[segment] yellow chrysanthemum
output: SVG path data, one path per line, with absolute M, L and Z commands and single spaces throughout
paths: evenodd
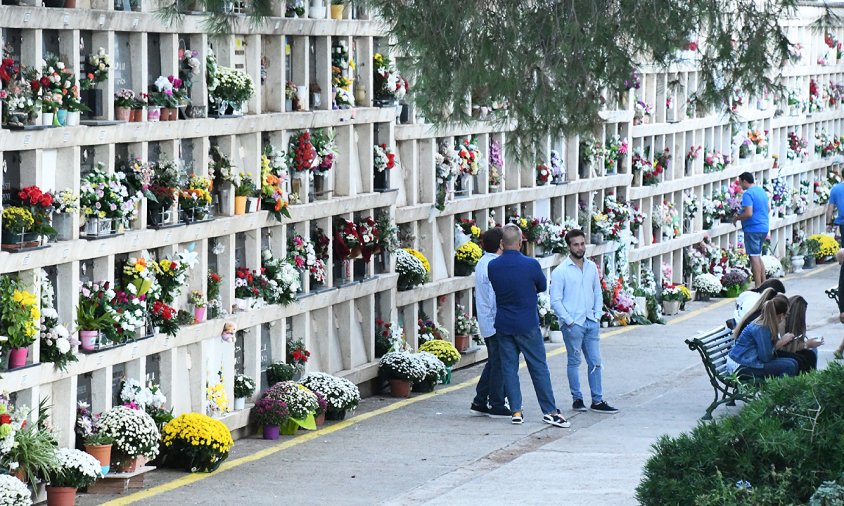
M 424 267 L 426 272 L 430 273 L 431 269 L 430 265 L 426 257 L 420 251 L 410 248 L 405 248 L 405 250 L 413 256 L 420 260 Z

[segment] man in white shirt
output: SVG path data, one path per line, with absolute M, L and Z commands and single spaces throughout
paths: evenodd
M 602 399 L 600 341 L 599 333 L 603 302 L 599 274 L 595 263 L 585 257 L 586 246 L 584 233 L 580 230 L 572 230 L 565 237 L 570 253 L 568 257 L 552 271 L 550 291 L 551 306 L 561 325 L 567 352 L 567 374 L 575 411 L 587 411 L 580 388 L 579 369 L 582 353 L 588 365 L 588 381 L 591 393 L 591 410 L 600 413 L 613 414 L 619 411 Z
M 496 300 L 494 291 L 488 277 L 488 264 L 502 253 L 501 242 L 503 234 L 501 228 L 495 227 L 484 232 L 481 239 L 483 248 L 485 252 L 475 268 L 476 295 L 476 305 L 479 330 L 486 343 L 488 354 L 488 358 L 476 388 L 476 395 L 470 407 L 470 413 L 477 415 L 484 415 L 496 418 L 509 418 L 512 414 L 505 404 L 504 388 L 499 355 L 498 342 L 495 335 Z

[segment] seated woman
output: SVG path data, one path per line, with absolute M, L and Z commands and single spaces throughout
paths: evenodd
M 741 378 L 759 378 L 779 376 L 794 376 L 798 374 L 799 368 L 797 361 L 793 358 L 778 358 L 774 356 L 775 352 L 785 346 L 794 338 L 793 334 L 787 333 L 777 340 L 780 324 L 784 319 L 788 310 L 788 299 L 784 296 L 778 295 L 763 304 L 761 316 L 751 323 L 742 331 L 727 358 L 727 370 L 731 373 L 735 372 Z
M 797 337 L 776 352 L 776 357 L 784 357 L 796 359 L 801 373 L 816 369 L 817 363 L 817 353 L 816 348 L 823 344 L 822 339 L 806 339 L 806 317 L 807 301 L 801 296 L 793 296 L 787 300 L 789 305 L 785 323 L 784 331 Z
M 737 297 L 735 302 L 734 321 L 737 323 L 741 322 L 745 315 L 751 312 L 752 308 L 760 306 L 759 302 L 761 299 L 768 300 L 774 296 L 772 295 L 766 299 L 762 297 L 763 293 L 768 289 L 773 289 L 775 293 L 784 294 L 786 291 L 783 283 L 779 279 L 771 278 L 762 283 L 758 288 L 747 290 L 742 293 Z
M 764 289 L 753 304 L 744 307 L 742 312 L 743 316 L 737 321 L 737 323 L 733 329 L 733 338 L 737 339 L 746 326 L 760 317 L 763 304 L 778 295 L 778 292 L 773 288 Z

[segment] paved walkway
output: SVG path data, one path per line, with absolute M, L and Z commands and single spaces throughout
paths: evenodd
M 455 384 L 404 401 L 381 397 L 365 398 L 355 417 L 328 425 L 319 431 L 273 443 L 254 437 L 237 441 L 228 461 L 214 474 L 187 474 L 170 470 L 152 472 L 146 490 L 112 500 L 109 504 L 183 505 L 192 504 L 347 504 L 434 505 L 538 503 L 593 504 L 636 504 L 634 492 L 652 445 L 662 433 L 674 435 L 694 427 L 714 395 L 696 354 L 683 343 L 685 337 L 720 325 L 732 313 L 732 301 L 719 299 L 709 303 L 694 303 L 664 326 L 636 326 L 606 330 L 602 335 L 605 399 L 622 410 L 620 414 L 573 413 L 565 372 L 565 355 L 563 345 L 548 345 L 549 363 L 558 404 L 573 424 L 569 430 L 544 425 L 526 370 L 521 371 L 526 420 L 523 426 L 512 426 L 508 420 L 473 417 L 467 413 L 481 365 L 455 372 Z M 784 279 L 789 294 L 799 293 L 808 300 L 811 335 L 824 335 L 828 343 L 819 350 L 822 368 L 843 335 L 834 304 L 822 290 L 837 283 L 838 266 L 827 265 Z M 101 504 L 112 497 L 80 495 L 77 505 Z M 581 369 L 585 397 L 589 398 L 584 365 Z M 716 416 L 741 408 L 719 407 Z

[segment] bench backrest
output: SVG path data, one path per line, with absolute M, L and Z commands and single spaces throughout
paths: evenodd
M 700 336 L 685 340 L 690 349 L 694 351 L 698 351 L 704 364 L 710 375 L 719 377 L 725 380 L 728 376 L 726 369 L 726 359 L 735 342 L 732 336 L 732 331 L 726 327 L 721 327 L 707 332 Z

